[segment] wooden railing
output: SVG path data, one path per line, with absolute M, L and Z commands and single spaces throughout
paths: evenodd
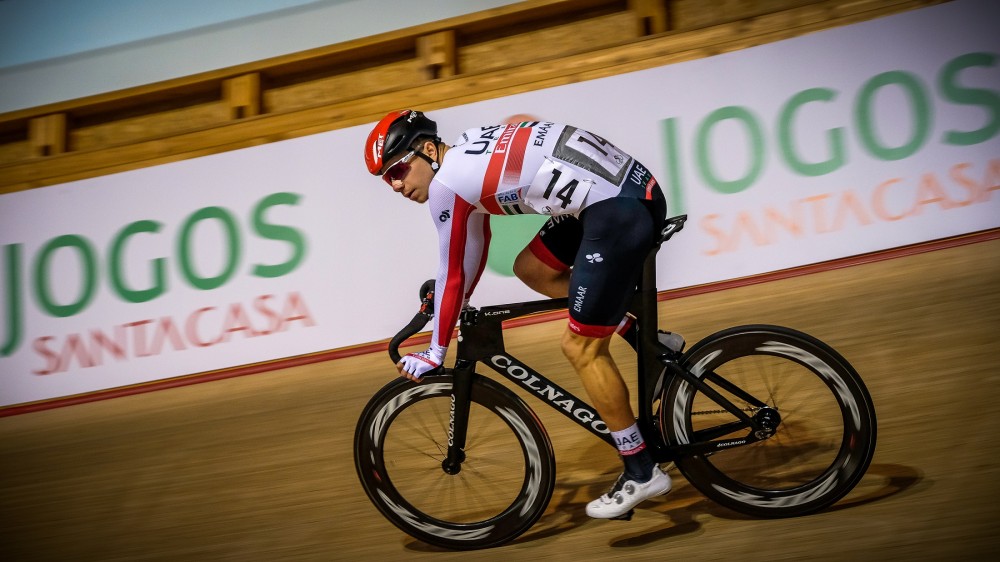
M 0 194 L 211 154 L 375 121 L 390 110 L 408 106 L 430 110 L 714 55 L 946 1 L 934 0 L 534 0 L 280 57 L 128 89 L 0 114 Z

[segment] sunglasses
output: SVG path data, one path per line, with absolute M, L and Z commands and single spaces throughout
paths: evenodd
M 402 181 L 411 170 L 411 166 L 409 163 L 416 154 L 416 151 L 410 151 L 409 153 L 389 167 L 382 175 L 383 180 L 392 187 L 393 182 L 397 180 Z

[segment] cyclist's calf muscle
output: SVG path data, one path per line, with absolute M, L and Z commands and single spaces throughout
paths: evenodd
M 635 415 L 630 406 L 628 389 L 610 353 L 609 342 L 611 336 L 596 338 L 580 335 L 567 328 L 562 339 L 562 350 L 577 372 L 596 410 L 611 431 L 623 430 L 635 423 Z

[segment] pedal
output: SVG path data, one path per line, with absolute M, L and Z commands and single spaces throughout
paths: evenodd
M 611 520 L 615 520 L 630 521 L 634 514 L 634 509 L 630 509 L 629 511 L 621 515 L 616 517 L 610 518 Z

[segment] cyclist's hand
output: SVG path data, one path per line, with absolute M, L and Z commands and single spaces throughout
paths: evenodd
M 401 375 L 415 381 L 419 381 L 423 375 L 429 372 L 440 368 L 444 358 L 445 353 L 445 349 L 432 345 L 430 349 L 422 352 L 412 353 L 404 356 L 396 366 Z

